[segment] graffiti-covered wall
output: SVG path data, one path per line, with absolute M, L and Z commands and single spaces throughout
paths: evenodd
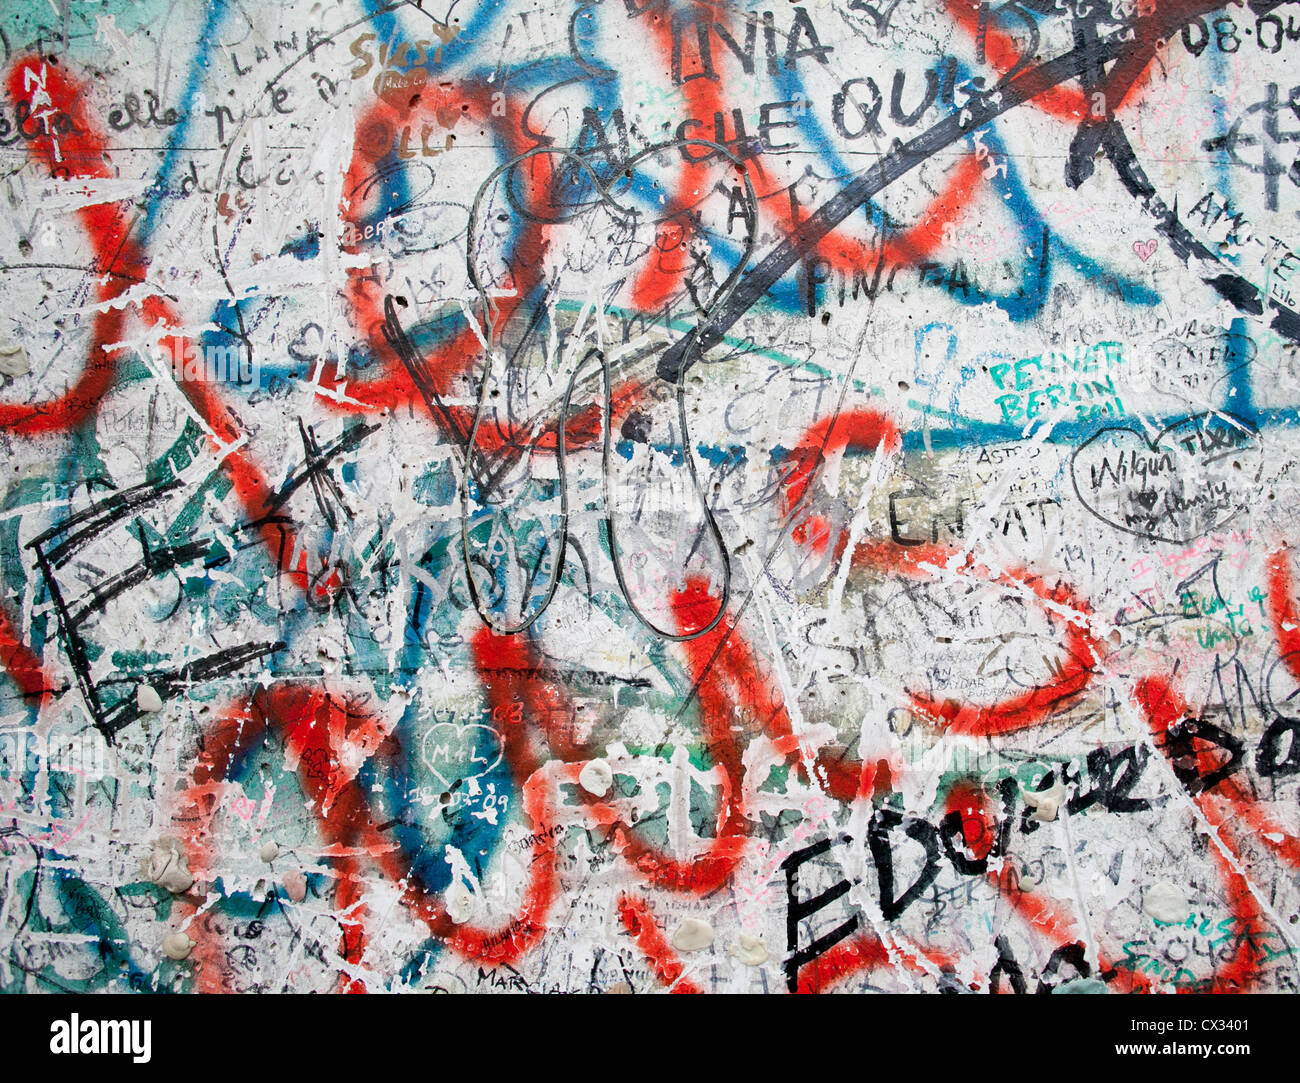
M 1300 430 L 1300 3 L 1199 0 L 423 0 L 5 0 L 0 6 L 0 663 L 0 984 L 6 991 L 1089 991 L 1295 991 L 1300 941 L 1300 584 L 1295 583 Z

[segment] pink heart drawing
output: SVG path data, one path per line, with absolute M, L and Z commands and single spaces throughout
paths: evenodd
M 1132 248 L 1144 264 L 1155 253 L 1158 241 L 1155 238 L 1145 242 L 1139 241 L 1134 242 Z

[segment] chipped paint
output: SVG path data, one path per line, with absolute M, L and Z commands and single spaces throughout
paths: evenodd
M 0 4 L 0 284 L 0 987 L 7 991 L 1296 992 L 1300 845 L 1300 624 L 1295 577 L 1300 340 L 1297 4 L 1159 0 L 1069 5 L 647 0 L 237 4 L 224 0 L 63 3 Z

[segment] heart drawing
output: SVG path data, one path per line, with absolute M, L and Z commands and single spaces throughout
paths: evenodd
M 1248 491 L 1263 471 L 1262 447 L 1257 430 L 1244 420 L 1222 411 L 1188 416 L 1162 430 L 1153 442 L 1135 427 L 1104 428 L 1077 449 L 1070 461 L 1074 491 L 1084 506 L 1098 518 L 1120 531 L 1155 541 L 1184 544 L 1227 524 L 1245 508 Z
M 1133 243 L 1133 249 L 1143 263 L 1147 262 L 1155 252 L 1159 243 L 1154 238 L 1148 241 L 1137 241 Z
M 454 723 L 440 722 L 432 726 L 424 736 L 421 751 L 424 764 L 444 787 L 450 787 L 455 780 L 477 778 L 486 774 L 500 763 L 503 753 L 502 738 L 492 727 L 475 724 L 458 725 Z

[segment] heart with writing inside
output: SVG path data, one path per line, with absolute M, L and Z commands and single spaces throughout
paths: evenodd
M 490 727 L 476 724 L 460 724 L 441 722 L 432 726 L 424 736 L 421 748 L 421 757 L 425 765 L 443 786 L 451 786 L 454 779 L 473 779 L 485 775 L 500 763 L 503 752 L 502 740 L 498 732 Z
M 1133 243 L 1133 249 L 1143 263 L 1147 262 L 1156 252 L 1158 243 L 1154 238 L 1147 241 L 1137 241 Z
M 1091 513 L 1114 528 L 1150 540 L 1182 544 L 1224 526 L 1246 508 L 1251 488 L 1262 472 L 1262 448 L 1257 430 L 1247 422 L 1223 411 L 1185 417 L 1162 430 L 1153 441 L 1135 427 L 1105 427 L 1080 446 L 1071 459 L 1071 475 L 1076 495 Z

